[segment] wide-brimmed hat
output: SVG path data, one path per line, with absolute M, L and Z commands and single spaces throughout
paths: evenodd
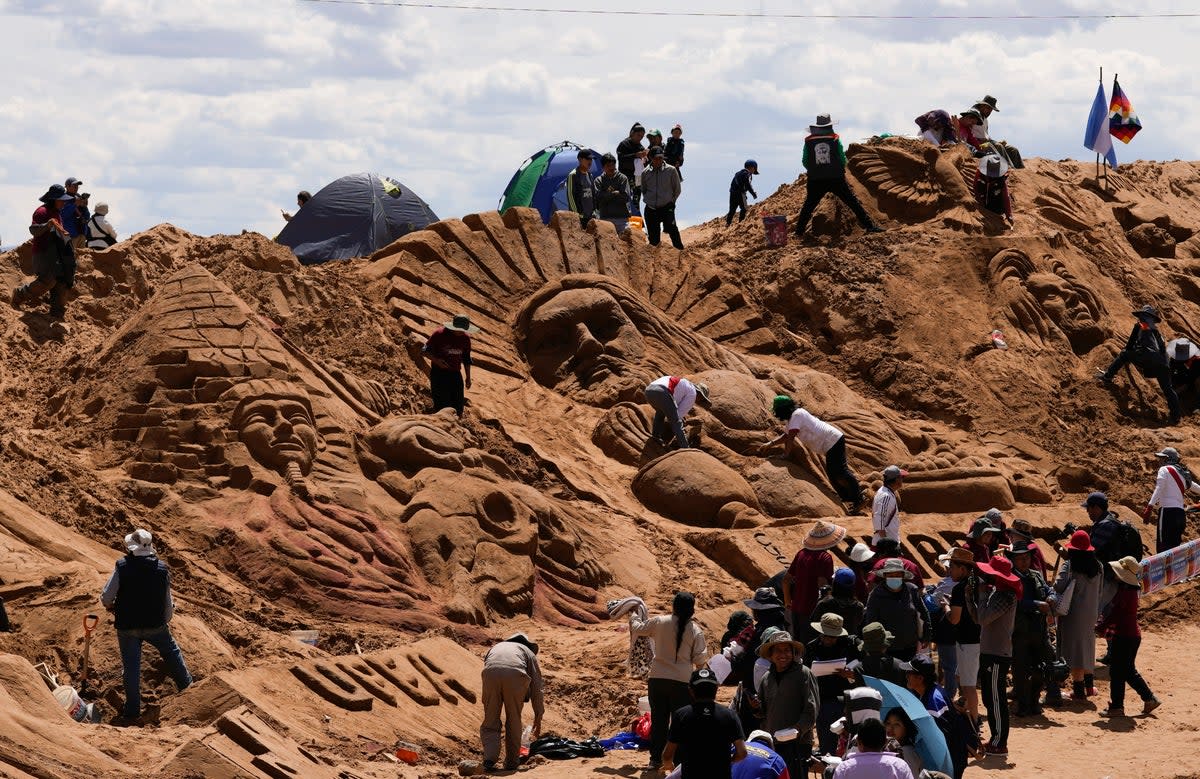
M 820 520 L 815 523 L 806 536 L 803 543 L 804 550 L 821 551 L 836 547 L 846 535 L 847 531 L 844 527 Z
M 1160 322 L 1161 320 L 1159 314 L 1153 305 L 1147 304 L 1133 311 L 1132 314 L 1139 319 L 1151 319 L 1155 322 Z
M 707 384 L 700 382 L 695 382 L 693 385 L 699 397 L 706 403 L 710 402 L 710 392 Z
M 1006 552 L 1009 555 L 1031 554 L 1033 550 L 1033 544 L 1026 540 L 1018 540 L 1013 542 Z
M 886 649 L 894 641 L 894 635 L 888 631 L 882 623 L 874 622 L 863 627 L 861 633 L 864 649 L 873 652 L 880 652 Z
M 879 578 L 885 578 L 890 575 L 901 574 L 906 582 L 913 579 L 913 574 L 904 565 L 903 561 L 899 558 L 889 558 L 883 562 L 883 565 L 873 571 L 874 575 Z
M 55 184 L 50 186 L 45 194 L 38 198 L 39 201 L 48 204 L 57 201 L 62 201 L 73 200 L 75 196 L 67 194 L 65 188 L 61 185 Z
M 982 105 L 986 105 L 994 111 L 999 111 L 996 98 L 990 95 L 986 95 L 982 98 L 973 104 L 973 108 L 976 108 Z
M 94 212 L 98 215 L 107 215 L 109 212 L 109 204 L 102 202 L 96 205 Z
M 998 533 L 999 529 L 993 525 L 991 521 L 985 517 L 979 517 L 973 522 L 968 535 L 971 539 L 979 540 L 985 533 L 992 532 Z
M 826 129 L 831 128 L 834 124 L 830 114 L 818 114 L 814 122 L 810 127 L 822 129 Z
M 1015 533 L 1026 538 L 1032 539 L 1033 535 L 1033 527 L 1029 520 L 1021 518 L 1015 518 L 1012 522 L 1009 528 L 1010 533 Z
M 810 626 L 817 632 L 822 635 L 830 637 L 839 637 L 848 635 L 848 633 L 844 628 L 844 620 L 842 616 L 831 612 L 822 615 L 819 621 L 810 623 Z
M 1172 447 L 1165 447 L 1160 451 L 1155 453 L 1155 457 L 1164 458 L 1171 462 L 1175 462 L 1179 461 L 1180 457 L 1178 450 Z
M 511 642 L 521 644 L 527 647 L 536 655 L 539 650 L 538 644 L 530 639 L 522 632 L 518 632 L 504 639 L 503 642 Z
M 860 542 L 855 544 L 850 553 L 850 559 L 856 563 L 863 563 L 875 557 L 875 553 L 871 549 L 866 543 Z
M 979 159 L 978 164 L 979 172 L 984 176 L 994 179 L 1002 178 L 1009 172 L 1009 164 L 998 154 L 988 154 Z
M 1186 337 L 1180 337 L 1170 341 L 1167 345 L 1167 352 L 1172 360 L 1183 362 L 1200 356 L 1200 348 Z
M 970 116 L 976 119 L 981 123 L 983 122 L 984 118 L 978 110 L 972 108 L 965 111 L 959 113 L 959 117 L 966 117 Z
M 946 564 L 955 563 L 970 567 L 974 567 L 975 563 L 974 557 L 970 550 L 960 546 L 955 546 L 950 548 L 946 554 L 938 558 Z
M 987 562 L 976 563 L 976 566 L 978 570 L 999 580 L 1011 584 L 1015 584 L 1019 581 L 1019 577 L 1012 573 L 1012 562 L 1004 557 L 994 556 Z
M 1122 582 L 1131 585 L 1138 586 L 1141 569 L 1141 565 L 1133 556 L 1126 556 L 1116 561 L 1112 561 L 1108 563 Z
M 1067 551 L 1095 552 L 1095 548 L 1090 541 L 1090 537 L 1086 530 L 1079 529 L 1075 531 L 1071 536 L 1066 547 Z
M 758 653 L 761 658 L 769 659 L 770 654 L 773 647 L 785 644 L 789 645 L 793 648 L 794 652 L 802 654 L 805 648 L 803 643 L 797 641 L 792 638 L 791 634 L 783 630 L 777 630 L 773 632 L 767 631 L 763 636 L 763 640 L 759 648 Z
M 747 608 L 754 610 L 762 610 L 783 609 L 784 605 L 775 591 L 772 587 L 761 587 L 756 590 L 752 599 L 747 599 L 743 601 Z
M 140 557 L 151 556 L 155 555 L 156 553 L 153 547 L 153 537 L 149 530 L 142 529 L 137 529 L 124 537 L 124 543 L 125 547 L 130 554 Z
M 468 314 L 460 314 L 453 317 L 452 321 L 443 323 L 443 327 L 446 329 L 470 333 L 475 333 L 479 332 L 479 328 L 471 324 Z
M 882 470 L 882 480 L 886 483 L 908 476 L 909 472 L 897 465 L 891 465 Z

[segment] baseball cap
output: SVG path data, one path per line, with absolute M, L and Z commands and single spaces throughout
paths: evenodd
M 882 477 L 885 482 L 895 480 L 895 479 L 907 476 L 909 472 L 896 465 L 890 465 L 883 470 Z
M 1086 499 L 1080 506 L 1086 508 L 1095 505 L 1103 508 L 1107 508 L 1109 504 L 1108 498 L 1105 493 L 1096 491 L 1089 494 Z
M 65 182 L 65 186 L 79 185 L 82 186 L 83 182 L 75 177 L 69 177 Z
M 690 679 L 690 686 L 697 687 L 704 685 L 710 685 L 713 687 L 718 687 L 719 683 L 714 672 L 707 668 L 702 668 L 693 672 Z
M 649 153 L 649 157 L 652 159 L 664 156 L 664 152 L 662 148 L 658 146 L 650 147 Z

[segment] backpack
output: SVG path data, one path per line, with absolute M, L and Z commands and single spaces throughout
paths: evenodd
M 1136 560 L 1141 561 L 1143 554 L 1143 542 L 1140 532 L 1129 521 L 1117 521 L 1118 529 L 1116 535 L 1116 545 L 1120 557 L 1131 556 Z
M 95 220 L 97 216 L 93 216 L 88 223 L 86 231 L 86 236 L 88 241 L 99 240 L 103 240 L 108 247 L 116 244 L 117 240 L 100 228 L 98 224 Z

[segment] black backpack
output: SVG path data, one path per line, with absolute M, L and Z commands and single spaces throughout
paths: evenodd
M 1130 556 L 1139 561 L 1142 559 L 1144 549 L 1141 535 L 1137 528 L 1129 522 L 1121 520 L 1117 522 L 1118 527 L 1116 538 L 1116 544 L 1120 557 Z

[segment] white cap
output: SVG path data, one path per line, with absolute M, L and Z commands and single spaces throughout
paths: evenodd
M 153 538 L 151 533 L 144 529 L 137 529 L 132 533 L 125 536 L 124 541 L 126 549 L 135 556 L 141 557 L 154 555 L 155 551 L 153 547 Z

